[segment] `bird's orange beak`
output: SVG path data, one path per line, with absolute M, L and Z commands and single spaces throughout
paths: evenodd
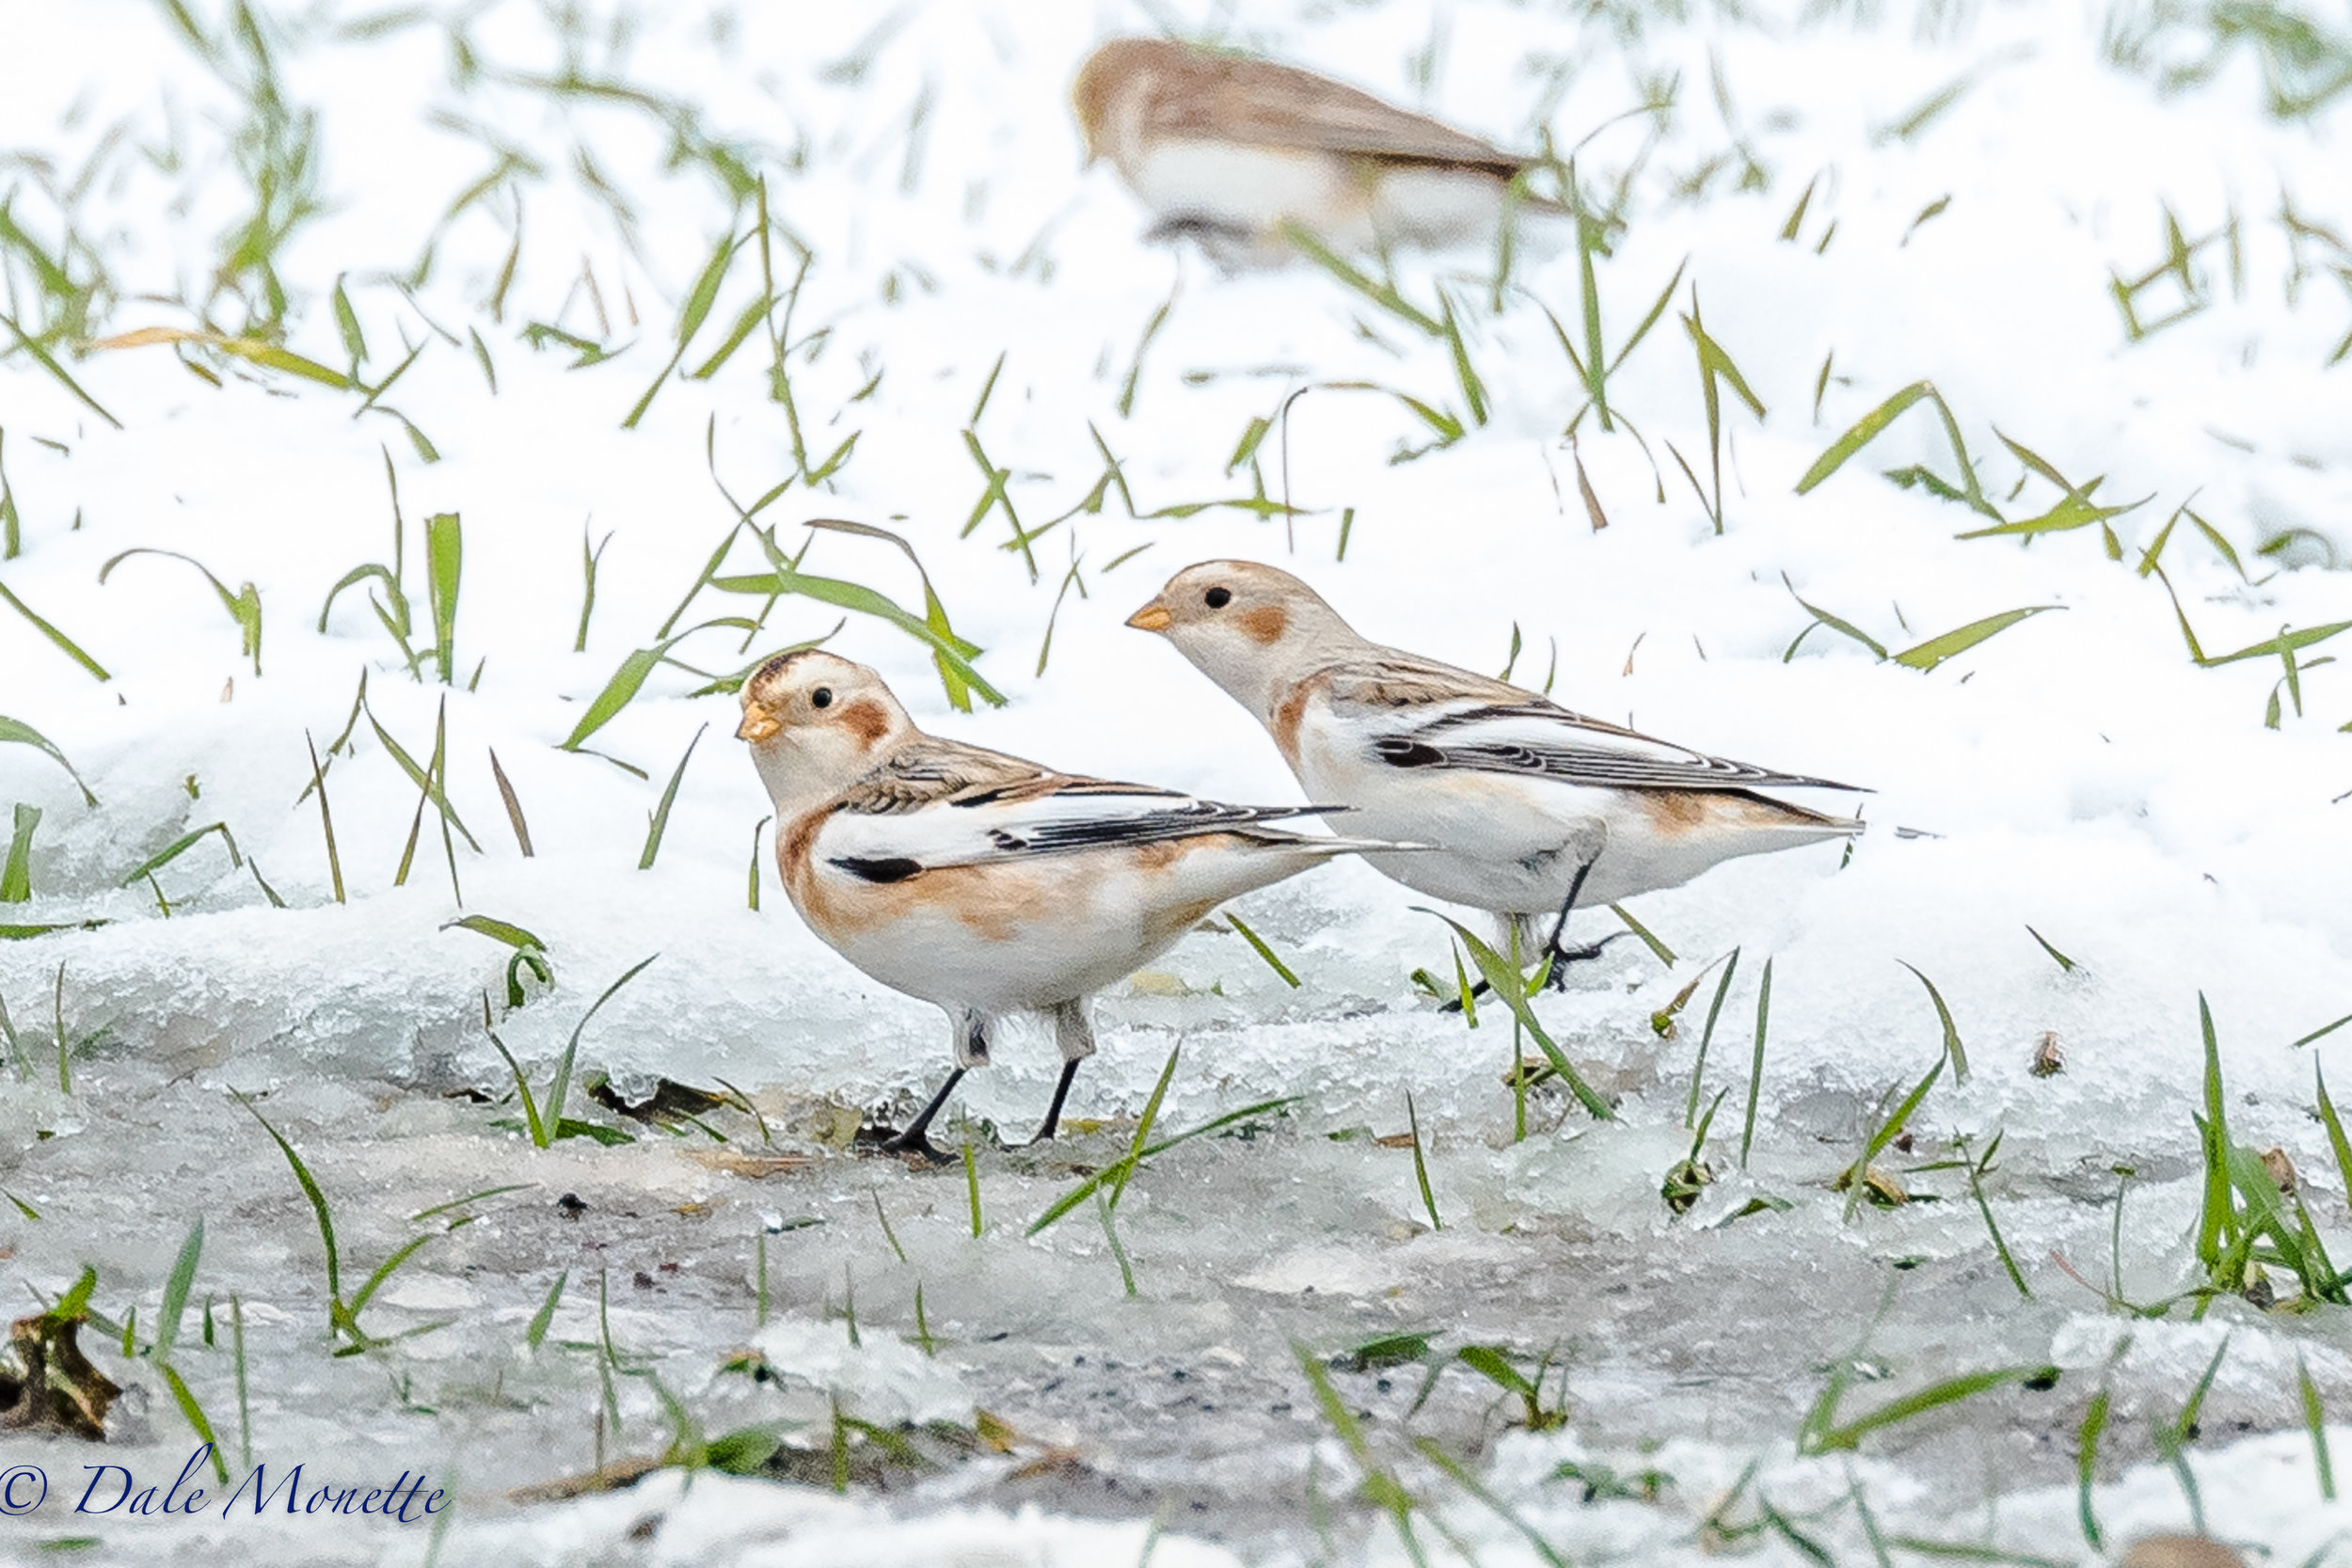
M 1133 628 L 1154 633 L 1163 632 L 1172 624 L 1173 616 L 1160 598 L 1156 596 L 1128 618 L 1124 625 Z
M 783 724 L 764 709 L 748 707 L 737 732 L 738 738 L 752 743 L 765 741 L 781 731 Z

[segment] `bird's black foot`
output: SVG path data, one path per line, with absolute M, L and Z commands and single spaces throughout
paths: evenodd
M 1055 1136 L 1070 1088 L 1082 1057 L 1072 1057 L 1066 1059 L 1045 1117 L 1033 1139 L 1032 1144 L 1049 1141 Z
M 1565 971 L 1568 964 L 1598 958 L 1611 942 L 1632 934 L 1629 931 L 1618 931 L 1587 945 L 1566 949 L 1556 945 L 1549 950 L 1549 965 L 1545 977 L 1546 989 L 1564 991 L 1566 988 Z
M 929 1138 L 929 1129 L 967 1069 L 957 1068 L 914 1119 L 903 1129 L 895 1131 L 884 1128 L 862 1129 L 855 1139 L 856 1144 L 887 1154 L 916 1157 L 931 1164 L 949 1164 L 954 1157 L 938 1148 Z
M 927 1129 L 915 1127 L 901 1130 L 885 1127 L 861 1128 L 855 1138 L 855 1147 L 864 1151 L 898 1157 L 917 1159 L 927 1164 L 939 1165 L 952 1163 L 956 1157 L 941 1148 L 929 1138 Z

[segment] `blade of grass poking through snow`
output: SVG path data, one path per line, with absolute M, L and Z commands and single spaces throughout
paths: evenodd
M 1608 907 L 1638 939 L 1670 970 L 1677 960 L 1677 955 L 1650 931 L 1645 925 L 1620 905 L 1613 904 Z
M 1972 1196 L 1979 1208 L 1996 1253 L 2010 1277 L 2024 1298 L 2032 1300 L 2032 1292 L 2001 1235 L 1984 1190 L 1983 1179 L 1993 1171 L 1993 1163 L 2006 1132 L 1996 1132 L 1981 1156 L 1966 1163 Z
M 764 816 L 755 827 L 749 866 L 747 884 L 747 907 L 753 912 L 758 912 L 760 909 L 761 867 L 761 841 L 763 832 L 773 816 Z
M 0 864 L 0 903 L 23 903 L 30 900 L 29 860 L 34 834 L 43 815 L 40 809 L 24 802 L 14 804 L 12 830 L 5 863 Z
M 1924 673 L 2028 618 L 2047 611 L 2064 610 L 2065 606 L 2044 605 L 2025 607 L 1986 617 L 1926 641 L 1893 657 L 1894 662 Z
M 957 634 L 916 551 L 900 534 L 872 525 L 834 518 L 809 518 L 803 524 L 807 528 L 880 540 L 897 546 L 916 569 L 923 590 L 925 607 L 924 623 L 942 648 L 934 648 L 933 658 L 950 705 L 961 712 L 971 712 L 971 686 L 945 656 L 944 647 L 953 647 L 967 661 L 984 650 Z
M 425 522 L 429 598 L 434 624 L 436 656 L 444 686 L 453 684 L 454 657 L 453 639 L 462 571 L 463 551 L 462 524 L 457 513 L 430 515 Z
M 527 1348 L 535 1353 L 543 1343 L 564 1293 L 568 1278 L 568 1270 L 561 1272 L 528 1325 L 525 1338 Z
M 1536 1018 L 1528 995 L 1527 982 L 1511 962 L 1461 924 L 1426 907 L 1415 906 L 1416 911 L 1437 916 L 1452 928 L 1480 972 L 1494 997 L 1506 1006 L 1589 1115 L 1599 1120 L 1615 1119 L 1613 1106 L 1588 1085 Z
M 493 748 L 488 753 L 495 781 L 523 858 L 534 858 L 534 851 L 524 814 L 516 792 L 499 762 Z
M 1112 1185 L 1111 1203 L 1115 1206 L 1146 1151 L 1150 1134 L 1156 1121 L 1180 1057 L 1180 1044 L 1171 1050 L 1140 1117 L 1127 1156 L 1115 1172 L 1104 1171 Z
M 1948 1378 L 1891 1401 L 1873 1412 L 1838 1426 L 1822 1428 L 1800 1444 L 1800 1451 L 1813 1454 L 1856 1450 L 1863 1436 L 2005 1386 L 2018 1384 L 2039 1388 L 2054 1386 L 2062 1376 L 2056 1366 L 2038 1365 L 1994 1369 Z
M 1407 1105 L 1409 1136 L 1417 1183 L 1433 1231 L 1441 1231 L 1444 1227 L 1437 1207 L 1426 1166 L 1423 1145 L 1418 1123 L 1417 1110 L 1409 1089 L 1406 1096 Z
M 1950 1011 L 1934 984 L 1922 973 L 1913 966 L 1899 959 L 1902 967 L 1914 974 L 1927 990 L 1936 1012 L 1943 1034 L 1944 1050 L 1953 1068 L 1956 1082 L 1964 1084 L 1970 1074 L 1964 1048 Z
M 2086 1544 L 2095 1551 L 2103 1546 L 2102 1535 L 2093 1508 L 2093 1494 L 2096 1481 L 2099 1446 L 2109 1414 L 2111 1395 L 2104 1385 L 2091 1398 L 2077 1431 L 2077 1517 Z
M 230 857 L 231 869 L 242 869 L 244 860 L 230 831 L 225 824 L 216 822 L 183 834 L 126 876 L 119 885 L 130 887 L 169 863 L 210 834 L 219 834 Z
M 1426 1568 L 1426 1558 L 1412 1529 L 1413 1498 L 1395 1476 L 1377 1463 L 1360 1422 L 1332 1385 L 1321 1360 L 1302 1343 L 1294 1340 L 1292 1347 L 1295 1358 L 1312 1387 L 1319 1409 L 1340 1437 L 1362 1476 L 1361 1492 L 1364 1498 L 1388 1513 L 1408 1559 L 1419 1568 Z
M 450 825 L 478 853 L 482 853 L 480 844 L 470 833 L 447 800 L 443 780 L 433 770 L 419 766 L 375 718 L 370 705 L 366 715 L 376 736 L 414 785 L 423 792 Z M 445 716 L 445 698 L 442 710 Z
M 1299 989 L 1301 981 L 1261 937 L 1244 922 L 1229 911 L 1225 917 L 1230 925 L 1246 940 L 1263 960 L 1292 989 Z
M 570 1087 L 578 1047 L 588 1023 L 610 999 L 659 958 L 657 953 L 632 966 L 602 992 L 576 1025 L 559 1060 L 545 1101 L 544 1118 L 551 1134 L 560 1135 L 564 1119 L 563 1111 Z
M 591 549 L 588 530 L 584 524 L 582 540 L 583 589 L 582 602 L 573 652 L 585 653 L 596 592 L 597 572 L 602 553 L 613 535 L 612 531 Z
M 110 673 L 56 626 L 35 611 L 4 584 L 0 582 L 0 601 L 5 601 L 53 643 L 102 683 L 111 680 Z
M 1754 1051 L 1742 1132 L 1740 1164 L 1743 1170 L 1747 1168 L 1753 1141 L 1761 1080 L 1765 1058 L 1773 959 L 1768 958 L 1760 982 L 1757 1004 Z
M 633 650 L 624 660 L 591 704 L 559 749 L 579 752 L 584 741 L 616 716 L 632 701 L 656 669 L 663 662 L 674 646 L 703 630 L 722 626 L 755 632 L 754 622 L 739 617 L 723 617 L 697 625 L 679 634 L 666 635 L 651 646 Z
M 2339 1180 L 2345 1185 L 2347 1195 L 2352 1195 L 2352 1142 L 2347 1142 L 2345 1131 L 2328 1093 L 2319 1063 L 2314 1061 L 2318 1113 L 2328 1132 L 2330 1147 L 2338 1167 Z
M 1111 1211 L 1101 1188 L 1097 1186 L 1093 1195 L 1094 1207 L 1109 1247 L 1120 1271 L 1124 1292 L 1127 1298 L 1136 1299 L 1139 1293 L 1130 1258 L 1118 1234 Z
M 2337 1497 L 2324 1412 L 2319 1391 L 2309 1371 L 2305 1356 L 2298 1350 L 2297 1371 L 2299 1399 L 2307 1431 L 2312 1445 L 2318 1486 L 2323 1501 L 2333 1502 Z
M 33 339 L 25 335 L 12 317 L 0 313 L 0 325 L 6 325 L 21 346 L 76 399 L 96 413 L 119 432 L 125 427 L 77 384 L 56 359 Z
M 651 405 L 660 389 L 682 360 L 691 341 L 707 317 L 740 245 L 740 238 L 731 231 L 716 246 L 683 306 L 675 330 L 675 345 L 670 358 L 622 423 L 623 429 L 634 429 Z M 746 335 L 757 317 L 748 319 L 736 341 Z
M 1948 1055 L 1939 1054 L 1934 1064 L 1869 1138 L 1858 1159 L 1840 1176 L 1836 1184 L 1848 1193 L 1842 1222 L 1850 1224 L 1865 1193 L 1870 1189 L 1868 1176 L 1872 1161 L 1901 1133 L 1913 1114 L 1917 1110 L 1948 1063 Z
M 2217 1037 L 2206 1000 L 2201 990 L 2199 1000 L 2204 1056 L 2203 1078 L 2204 1117 L 2196 1119 L 2204 1151 L 2204 1188 L 2196 1252 L 2210 1279 L 2217 1275 L 2221 1267 L 2224 1241 L 2234 1216 L 2228 1166 L 2228 1136 L 2225 1101 Z
M 1799 481 L 1796 494 L 1808 494 L 1885 430 L 1899 417 L 1922 400 L 1932 404 L 1941 420 L 1962 478 L 1957 487 L 1920 467 L 1899 470 L 1887 476 L 1903 484 L 1921 483 L 1942 499 L 1960 502 L 1998 523 L 2006 521 L 1985 496 L 1953 414 L 1931 383 L 1921 381 L 1903 388 L 1868 413 L 1829 447 Z
M 1258 1117 L 1279 1114 L 1298 1102 L 1301 1097 L 1293 1096 L 1258 1102 L 1222 1115 L 1202 1125 L 1144 1147 L 1088 1178 L 1048 1208 L 1024 1233 L 1034 1236 L 1085 1202 L 1091 1191 L 1105 1182 L 1121 1182 L 1146 1161 L 1186 1142 Z
M 927 621 L 917 618 L 878 592 L 858 583 L 804 573 L 787 565 L 769 575 L 712 578 L 710 586 L 727 593 L 756 594 L 795 594 L 886 621 L 931 648 L 936 661 L 946 667 L 943 683 L 949 673 L 993 706 L 1003 706 L 1008 700 L 975 669 L 970 661 L 982 651 L 959 637 L 936 631 Z
M 970 1235 L 976 1240 L 982 1238 L 984 1228 L 982 1203 L 974 1146 L 968 1137 L 961 1142 L 961 1156 L 966 1182 L 969 1210 Z
M 506 971 L 507 1005 L 510 1010 L 521 1007 L 526 999 L 520 984 L 521 970 L 529 969 L 543 985 L 552 985 L 553 977 L 543 941 L 521 927 L 487 915 L 471 914 L 445 923 L 439 929 L 467 929 L 487 937 L 515 950 Z
M 649 828 L 639 863 L 639 870 L 650 870 L 655 863 L 666 829 L 672 808 L 691 755 L 708 727 L 707 723 L 698 729 L 664 789 L 657 808 L 649 819 Z
M 28 745 L 44 753 L 68 772 L 84 798 L 86 806 L 94 808 L 100 803 L 62 751 L 31 726 L 14 719 L 0 716 L 0 744 L 15 743 Z
M 2057 948 L 2029 925 L 2025 927 L 2042 948 L 2065 973 L 2073 973 L 2078 966 L 2076 962 Z
M 252 660 L 255 676 L 261 675 L 262 609 L 256 585 L 248 581 L 233 594 L 221 579 L 190 556 L 167 549 L 137 547 L 116 554 L 101 567 L 98 581 L 103 586 L 113 570 L 129 557 L 143 555 L 159 556 L 181 561 L 196 568 L 206 579 L 241 632 L 241 654 Z
M 1691 310 L 1679 317 L 1696 350 L 1709 444 L 1712 499 L 1708 509 L 1716 535 L 1724 532 L 1724 505 L 1721 477 L 1723 446 L 1719 384 L 1727 385 L 1759 420 L 1766 417 L 1766 410 L 1729 356 L 1705 330 L 1701 322 L 1697 286 L 1693 281 Z
M 1738 966 L 1741 949 L 1735 947 L 1719 981 L 1708 1009 L 1697 1055 L 1693 1066 L 1690 1091 L 1686 1107 L 1685 1127 L 1694 1126 L 1708 1053 L 1715 1028 Z
M 2352 1014 L 2348 1014 L 2292 1042 L 2290 1049 L 2296 1049 L 2312 1043 L 2347 1025 L 2352 1025 Z
M 306 731 L 306 742 L 313 770 L 312 786 L 319 798 L 323 829 L 335 899 L 339 905 L 346 902 L 345 887 L 333 829 L 324 774 L 314 744 Z

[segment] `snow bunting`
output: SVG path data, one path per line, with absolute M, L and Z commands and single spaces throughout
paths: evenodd
M 1556 984 L 1566 960 L 1599 951 L 1562 947 L 1570 911 L 1685 882 L 1724 860 L 1861 833 L 1863 822 L 1792 806 L 1756 793 L 1760 789 L 1854 787 L 1724 760 L 1576 714 L 1525 689 L 1366 641 L 1297 578 L 1263 564 L 1219 560 L 1180 571 L 1127 625 L 1159 634 L 1263 724 L 1310 797 L 1347 806 L 1351 824 L 1374 837 L 1421 841 L 1433 847 L 1411 856 L 1366 853 L 1369 863 L 1411 889 L 1502 916 L 1505 937 L 1532 955 L 1537 918 L 1554 921 L 1545 942 Z
M 1295 223 L 1343 249 L 1395 243 L 1446 245 L 1492 230 L 1502 217 L 1506 190 L 1534 161 L 1317 74 L 1288 66 L 1163 39 L 1126 38 L 1104 42 L 1087 61 L 1073 86 L 1073 104 L 1091 161 L 1105 157 L 1157 218 L 1153 238 L 1193 234 L 1216 255 L 1267 257 L 1279 252 L 1284 225 Z M 1556 203 L 1521 196 L 1526 208 L 1557 212 Z
M 1318 808 L 1232 806 L 1154 787 L 1074 776 L 921 732 L 873 670 L 813 649 L 782 656 L 762 666 L 742 687 L 739 730 L 775 807 L 777 862 L 793 907 L 822 940 L 875 980 L 943 1007 L 952 1023 L 955 1070 L 914 1119 L 882 1147 L 938 1158 L 927 1130 L 967 1069 L 989 1062 L 991 1022 L 1010 1012 L 1050 1013 L 1065 1063 L 1039 1137 L 1052 1136 L 1079 1062 L 1095 1050 L 1087 1000 L 1171 946 L 1222 901 L 1289 878 L 1336 855 L 1391 844 L 1302 834 L 1264 825 Z

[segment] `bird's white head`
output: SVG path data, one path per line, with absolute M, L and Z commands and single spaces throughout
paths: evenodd
M 857 781 L 916 730 L 905 711 L 876 671 L 834 655 L 811 649 L 782 655 L 760 667 L 740 688 L 743 719 L 736 734 L 750 745 L 753 758 L 780 815 L 789 817 L 814 808 Z
M 1262 720 L 1266 720 L 1281 691 L 1302 676 L 1362 645 L 1362 641 L 1315 592 L 1297 578 L 1271 566 L 1241 561 L 1213 561 L 1193 564 L 1173 576 L 1155 597 L 1128 619 L 1127 626 L 1165 636 L 1192 664 Z

